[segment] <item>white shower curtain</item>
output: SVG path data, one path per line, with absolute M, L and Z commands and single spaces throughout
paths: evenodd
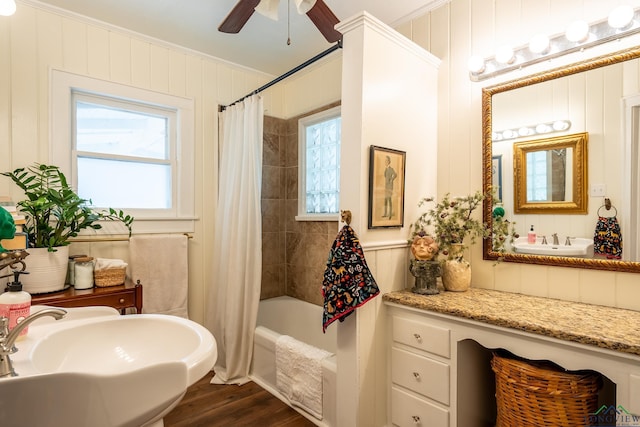
M 262 255 L 261 200 L 263 129 L 263 102 L 261 97 L 255 95 L 227 108 L 220 114 L 221 132 L 220 144 L 219 191 L 215 228 L 213 261 L 213 280 L 205 313 L 205 322 L 217 341 L 218 349 L 218 358 L 214 367 L 215 375 L 211 382 L 218 384 L 240 384 L 247 383 L 253 348 L 253 338 L 260 295 Z

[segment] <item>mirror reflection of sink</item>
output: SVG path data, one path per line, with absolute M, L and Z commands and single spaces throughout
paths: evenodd
M 593 250 L 593 240 L 585 238 L 570 238 L 571 245 L 565 245 L 563 240 L 560 244 L 556 245 L 548 243 L 543 245 L 541 236 L 536 239 L 536 243 L 532 244 L 528 243 L 527 237 L 519 237 L 512 245 L 516 253 L 523 253 L 539 255 L 560 256 L 574 256 L 579 257 L 586 256 Z M 551 240 L 548 236 L 547 241 Z
M 148 314 L 120 316 L 116 311 L 91 308 L 68 309 L 68 318 L 56 321 L 37 320 L 30 325 L 28 337 L 16 343 L 19 351 L 11 355 L 14 368 L 19 376 L 0 379 L 0 410 L 3 425 L 71 425 L 112 426 L 141 426 L 162 425 L 162 417 L 177 405 L 188 388 L 211 370 L 217 357 L 217 348 L 214 338 L 206 328 L 192 321 L 174 316 Z

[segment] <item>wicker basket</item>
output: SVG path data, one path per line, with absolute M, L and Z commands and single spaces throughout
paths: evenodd
M 100 287 L 104 287 L 115 286 L 124 284 L 126 275 L 126 267 L 116 267 L 114 268 L 108 268 L 94 271 L 94 278 L 95 286 Z
M 494 353 L 491 363 L 496 379 L 497 427 L 585 426 L 588 422 L 589 416 L 597 411 L 598 399 L 598 391 L 602 384 L 602 376 L 592 371 L 566 371 L 551 362 L 535 362 L 522 360 L 499 353 Z

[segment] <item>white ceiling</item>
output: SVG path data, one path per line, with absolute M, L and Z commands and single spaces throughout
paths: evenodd
M 37 0 L 30 3 L 45 3 L 143 34 L 274 75 L 281 74 L 332 46 L 321 35 L 306 15 L 298 15 L 291 0 L 290 27 L 291 45 L 287 46 L 287 0 L 280 0 L 279 21 L 273 21 L 255 12 L 239 34 L 227 34 L 219 32 L 217 28 L 235 5 L 238 0 Z M 449 0 L 324 0 L 329 7 L 340 20 L 346 19 L 361 11 L 365 10 L 388 25 L 394 26 Z

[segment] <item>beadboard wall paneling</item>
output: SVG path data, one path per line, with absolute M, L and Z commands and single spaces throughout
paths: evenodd
M 189 277 L 189 312 L 193 320 L 203 323 L 206 288 L 212 281 L 212 273 L 207 267 L 212 251 L 213 230 L 217 184 L 218 140 L 217 105 L 232 102 L 270 80 L 271 76 L 159 41 L 77 16 L 21 3 L 18 14 L 0 19 L 0 147 L 5 154 L 0 157 L 0 170 L 4 171 L 38 162 L 49 162 L 49 81 L 52 68 L 165 93 L 192 98 L 195 102 L 196 185 L 194 189 L 198 219 L 190 244 Z M 112 254 L 126 259 L 126 251 L 120 243 L 78 244 L 76 250 L 102 254 Z M 262 94 L 267 107 L 274 116 L 283 116 L 283 86 L 275 86 Z M 9 194 L 17 200 L 22 196 L 6 178 L 0 181 L 0 194 Z M 312 104 L 314 94 L 304 95 L 304 87 L 297 89 Z

